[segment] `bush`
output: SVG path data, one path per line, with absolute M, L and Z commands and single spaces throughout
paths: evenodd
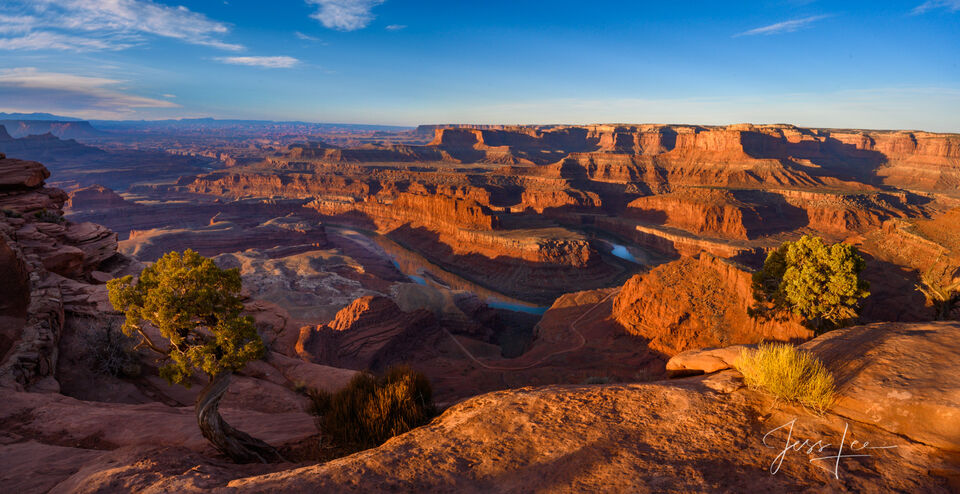
M 56 212 L 45 209 L 41 209 L 41 210 L 34 213 L 34 217 L 37 221 L 49 223 L 53 223 L 62 224 L 65 220 L 62 215 L 61 215 Z
M 3 208 L 5 209 L 0 209 L 0 211 L 4 216 L 8 217 L 17 218 L 21 218 L 22 216 L 19 212 L 12 210 L 7 209 Z
M 765 391 L 779 399 L 797 402 L 819 413 L 826 411 L 833 403 L 835 396 L 835 386 L 833 377 L 818 359 L 809 352 L 799 350 L 793 345 L 782 343 L 776 344 L 762 342 L 756 350 L 742 350 L 734 366 L 743 374 L 745 382 L 749 387 Z
M 85 356 L 91 370 L 99 374 L 121 377 L 138 377 L 141 370 L 139 356 L 133 348 L 135 340 L 126 336 L 118 329 L 111 326 L 107 326 L 83 334 L 83 341 L 86 349 Z
M 341 445 L 353 445 L 365 447 L 376 447 L 392 437 L 428 423 L 435 413 L 432 401 L 432 391 L 428 380 L 424 375 L 405 366 L 397 366 L 389 369 L 383 377 L 377 377 L 368 373 L 361 373 L 355 376 L 345 388 L 335 393 L 313 390 L 309 393 L 312 400 L 311 412 L 321 417 L 321 430 Z

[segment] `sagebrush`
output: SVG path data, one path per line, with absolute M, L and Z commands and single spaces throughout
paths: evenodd
M 378 377 L 368 373 L 358 373 L 346 387 L 334 393 L 314 390 L 309 391 L 312 401 L 311 412 L 321 417 L 321 430 L 341 445 L 352 445 L 366 447 L 378 446 L 392 437 L 428 423 L 436 413 L 432 401 L 432 390 L 428 380 L 423 374 L 405 366 L 391 367 L 383 376 Z
M 779 399 L 796 402 L 821 414 L 829 409 L 835 399 L 836 389 L 833 377 L 820 360 L 809 352 L 797 349 L 794 345 L 783 343 L 761 343 L 756 350 L 744 349 L 735 363 L 735 367 L 743 374 L 745 382 L 749 387 L 762 390 Z

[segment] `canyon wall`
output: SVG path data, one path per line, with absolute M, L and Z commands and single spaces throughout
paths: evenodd
M 115 267 L 122 266 L 127 262 L 117 258 L 117 235 L 101 225 L 90 223 L 74 223 L 63 218 L 62 207 L 68 196 L 61 190 L 45 187 L 44 181 L 51 173 L 38 162 L 8 159 L 0 153 L 0 287 L 0 321 L 3 327 L 0 333 L 0 386 L 16 389 L 34 387 L 56 391 L 59 385 L 52 379 L 59 355 L 58 345 L 64 323 L 65 311 L 91 314 L 105 303 L 105 292 L 98 292 L 96 287 L 113 276 L 101 271 L 108 262 Z
M 334 148 L 319 143 L 291 146 L 284 161 L 375 162 L 447 161 L 457 163 L 494 163 L 525 166 L 554 164 L 554 173 L 560 175 L 583 174 L 595 180 L 612 181 L 642 181 L 654 191 L 660 179 L 678 184 L 697 185 L 765 185 L 798 186 L 840 185 L 855 181 L 931 190 L 953 190 L 960 184 L 960 135 L 925 132 L 813 129 L 784 125 L 761 125 L 741 124 L 722 127 L 700 126 L 605 124 L 580 126 L 502 126 L 490 125 L 422 126 L 421 132 L 433 132 L 433 139 L 425 146 L 389 145 L 349 149 Z

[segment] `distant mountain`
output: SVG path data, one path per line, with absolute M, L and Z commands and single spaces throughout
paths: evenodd
M 76 120 L 67 121 L 41 120 L 0 119 L 0 125 L 4 126 L 9 134 L 14 137 L 23 137 L 31 135 L 40 135 L 49 133 L 64 139 L 103 137 L 105 133 L 93 127 L 89 122 Z
M 11 120 L 30 120 L 53 121 L 61 121 L 65 122 L 70 121 L 82 121 L 82 119 L 45 113 L 10 113 L 0 112 L 0 119 Z
M 0 124 L 0 153 L 12 158 L 42 162 L 53 174 L 53 179 L 50 183 L 63 188 L 82 187 L 99 184 L 118 191 L 124 191 L 133 184 L 143 182 L 152 183 L 176 181 L 179 177 L 211 171 L 213 160 L 209 158 L 173 155 L 160 151 L 120 150 L 108 151 L 78 142 L 73 139 L 62 139 L 50 133 L 17 138 L 10 136 L 5 127 Z
M 414 127 L 367 124 L 331 123 L 322 123 L 295 121 L 249 120 L 235 119 L 216 119 L 207 117 L 205 118 L 192 118 L 157 120 L 90 120 L 91 124 L 100 129 L 113 131 L 136 130 L 178 130 L 264 128 L 286 127 L 325 130 L 341 129 L 345 130 L 400 131 L 412 130 Z
M 50 133 L 37 134 L 16 138 L 10 134 L 4 125 L 0 125 L 0 152 L 11 158 L 15 158 L 40 161 L 56 160 L 65 157 L 76 159 L 105 154 L 103 150 L 81 144 L 72 139 L 62 139 Z

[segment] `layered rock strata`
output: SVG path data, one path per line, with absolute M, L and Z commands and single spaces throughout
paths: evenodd
M 61 191 L 44 187 L 43 182 L 50 174 L 40 163 L 6 159 L 0 154 L 0 175 L 4 182 L 0 192 L 0 270 L 4 275 L 4 314 L 0 314 L 5 327 L 0 341 L 3 345 L 3 359 L 0 365 L 0 384 L 18 389 L 35 385 L 55 391 L 58 387 L 53 377 L 57 365 L 59 340 L 64 322 L 64 311 L 70 309 L 71 300 L 86 302 L 86 296 L 78 295 L 91 283 L 102 283 L 110 275 L 98 276 L 95 270 L 117 254 L 117 235 L 105 228 L 91 223 L 72 223 L 63 218 L 62 207 L 68 196 Z

